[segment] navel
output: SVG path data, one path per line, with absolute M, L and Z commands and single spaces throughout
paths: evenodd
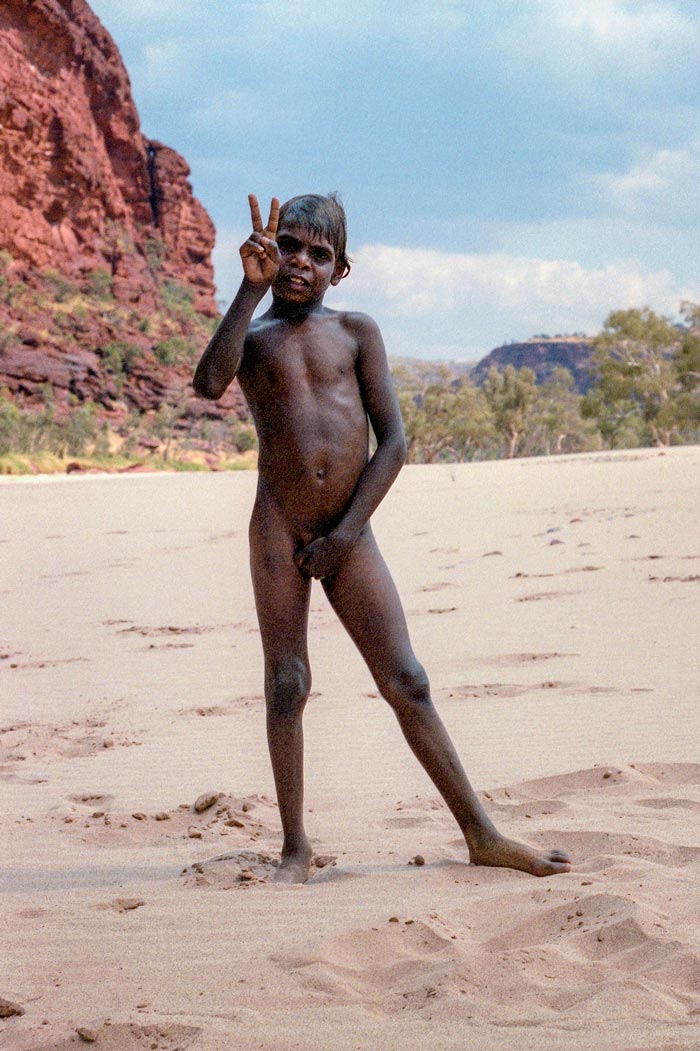
M 322 467 L 317 469 L 316 473 L 316 477 L 320 480 L 324 480 L 326 476 L 326 469 Z

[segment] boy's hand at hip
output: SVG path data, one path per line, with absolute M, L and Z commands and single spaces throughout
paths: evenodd
M 339 536 L 330 535 L 314 540 L 294 555 L 294 561 L 301 572 L 319 580 L 336 574 L 353 547 L 353 541 Z
M 278 274 L 280 258 L 278 246 L 275 240 L 279 219 L 279 199 L 272 198 L 267 225 L 263 228 L 261 214 L 256 196 L 252 194 L 248 196 L 253 231 L 248 239 L 240 248 L 240 252 L 245 278 L 252 285 L 270 284 Z

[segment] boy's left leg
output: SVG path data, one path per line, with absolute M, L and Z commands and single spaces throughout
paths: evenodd
M 446 730 L 432 702 L 427 675 L 413 653 L 400 598 L 368 523 L 337 575 L 321 581 L 331 604 L 365 660 L 382 694 L 392 706 L 408 743 L 448 805 L 465 837 L 472 863 L 515 868 L 543 876 L 570 870 L 569 857 L 560 850 L 539 851 L 501 835 L 490 820 L 472 787 Z

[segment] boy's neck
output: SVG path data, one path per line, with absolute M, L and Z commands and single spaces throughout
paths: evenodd
M 295 321 L 302 321 L 307 317 L 315 313 L 318 313 L 326 309 L 323 304 L 323 296 L 311 301 L 303 303 L 295 303 L 277 296 L 273 294 L 272 303 L 268 313 L 270 317 Z

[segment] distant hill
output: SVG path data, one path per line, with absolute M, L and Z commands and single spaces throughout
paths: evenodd
M 592 340 L 575 337 L 562 337 L 550 339 L 533 339 L 496 348 L 474 366 L 471 372 L 471 378 L 476 385 L 482 385 L 492 367 L 502 371 L 509 364 L 515 368 L 528 367 L 534 372 L 538 384 L 544 383 L 550 380 L 556 366 L 568 369 L 573 376 L 576 390 L 580 393 L 586 393 L 591 383 L 591 375 L 590 371 L 593 348 Z

